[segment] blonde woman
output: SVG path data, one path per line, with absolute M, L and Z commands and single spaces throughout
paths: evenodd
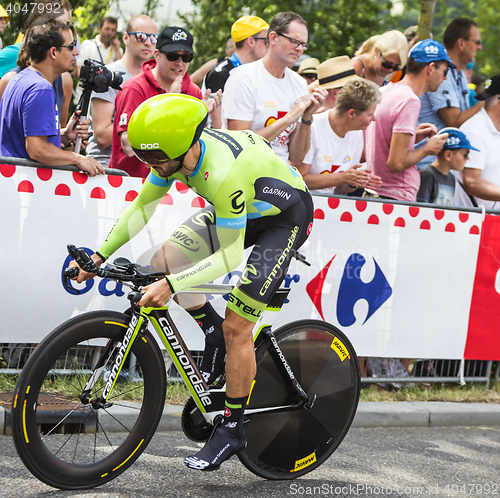
M 380 86 L 387 84 L 389 75 L 403 67 L 406 63 L 408 55 L 408 43 L 406 38 L 400 31 L 392 30 L 379 35 L 374 36 L 365 41 L 352 59 L 352 62 L 357 75 L 373 82 Z

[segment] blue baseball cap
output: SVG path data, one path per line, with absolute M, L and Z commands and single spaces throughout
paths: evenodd
M 410 57 L 417 62 L 431 63 L 443 60 L 448 62 L 449 66 L 456 68 L 456 65 L 451 61 L 443 44 L 432 39 L 427 39 L 417 43 L 411 50 L 408 55 Z
M 448 137 L 446 142 L 442 150 L 451 150 L 466 149 L 478 151 L 480 150 L 471 145 L 467 137 L 463 132 L 456 128 L 452 127 L 448 127 L 441 130 L 437 134 L 448 133 Z

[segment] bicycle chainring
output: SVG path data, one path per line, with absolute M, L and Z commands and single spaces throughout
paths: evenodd
M 193 419 L 191 412 L 195 409 L 196 405 L 193 398 L 189 398 L 183 409 L 181 417 L 181 426 L 184 433 L 190 440 L 197 442 L 203 442 L 208 441 L 214 429 L 213 425 L 207 423 L 204 425 L 196 425 Z

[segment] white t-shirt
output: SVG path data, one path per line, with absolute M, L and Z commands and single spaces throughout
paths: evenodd
M 470 150 L 469 158 L 465 166 L 471 168 L 482 170 L 481 177 L 491 183 L 500 186 L 500 166 L 498 161 L 498 157 L 500 149 L 500 131 L 497 130 L 485 109 L 484 108 L 475 115 L 466 121 L 460 128 L 466 135 L 472 146 L 476 147 L 479 151 Z M 484 206 L 487 209 L 500 209 L 500 202 L 485 200 L 476 197 L 477 203 Z
M 242 65 L 233 71 L 224 88 L 224 97 L 222 103 L 223 127 L 227 129 L 227 120 L 232 119 L 246 121 L 251 121 L 250 129 L 254 131 L 261 129 L 287 114 L 296 100 L 302 96 L 309 94 L 306 80 L 290 69 L 286 67 L 284 79 L 275 78 L 265 68 L 262 60 Z M 295 128 L 297 123 L 294 123 L 283 132 L 270 142 L 273 149 L 284 161 L 288 162 L 288 149 L 289 137 Z
M 111 43 L 107 49 L 102 42 L 100 42 L 98 34 L 93 40 L 86 40 L 81 42 L 80 55 L 77 60 L 77 65 L 81 67 L 85 59 L 94 59 L 106 65 L 116 61 L 116 53 L 113 49 L 113 45 Z M 121 48 L 119 51 L 122 54 Z
M 314 120 L 311 129 L 311 145 L 309 150 L 304 159 L 304 163 L 310 164 L 309 174 L 326 174 L 343 172 L 353 165 L 359 164 L 364 145 L 363 134 L 361 130 L 350 131 L 342 138 L 335 134 L 329 123 L 328 116 L 331 111 L 327 111 L 320 114 L 314 115 Z M 330 195 L 339 193 L 335 187 L 325 188 L 326 189 L 310 190 L 314 194 L 320 193 Z

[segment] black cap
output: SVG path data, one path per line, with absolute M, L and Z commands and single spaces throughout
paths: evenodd
M 484 88 L 482 92 L 474 96 L 475 100 L 482 101 L 487 100 L 495 96 L 500 94 L 500 74 L 494 76 L 486 81 Z
M 164 53 L 179 51 L 186 51 L 194 55 L 193 46 L 193 37 L 186 29 L 174 26 L 170 26 L 163 29 L 157 40 L 156 47 L 159 50 Z

